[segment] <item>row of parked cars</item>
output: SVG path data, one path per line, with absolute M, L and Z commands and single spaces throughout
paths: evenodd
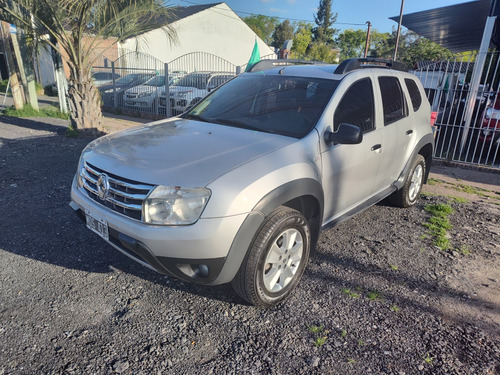
M 197 103 L 210 92 L 236 75 L 230 72 L 214 72 L 204 71 L 189 73 L 182 71 L 173 71 L 168 73 L 168 78 L 164 74 L 148 73 L 134 73 L 121 77 L 114 77 L 109 72 L 109 79 L 103 84 L 104 77 L 95 77 L 94 82 L 98 87 L 104 105 L 114 107 L 117 100 L 117 107 L 139 111 L 166 113 L 168 101 L 173 114 L 182 113 L 189 107 Z M 166 93 L 167 79 L 168 79 L 169 95 L 168 100 Z

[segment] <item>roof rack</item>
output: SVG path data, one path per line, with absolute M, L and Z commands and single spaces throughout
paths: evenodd
M 249 71 L 254 72 L 266 70 L 278 67 L 284 67 L 294 65 L 322 65 L 326 64 L 321 62 L 308 60 L 290 59 L 265 59 L 260 61 L 253 65 Z
M 344 74 L 351 71 L 363 68 L 375 68 L 373 67 L 392 69 L 400 71 L 408 71 L 407 67 L 403 63 L 396 61 L 370 57 L 366 58 L 353 58 L 345 60 L 336 68 L 334 74 Z

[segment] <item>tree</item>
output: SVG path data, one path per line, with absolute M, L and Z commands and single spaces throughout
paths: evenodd
M 312 33 L 313 25 L 309 23 L 304 22 L 300 22 L 298 25 L 294 34 L 292 50 L 297 57 L 305 57 L 307 49 L 311 43 L 312 39 Z
M 413 68 L 418 61 L 427 60 L 432 60 L 432 61 L 448 59 L 454 56 L 452 52 L 441 46 L 411 31 L 402 31 L 400 37 L 397 60 L 406 64 L 409 68 Z M 392 59 L 393 52 L 395 47 L 396 35 L 394 27 L 392 33 L 383 33 L 373 32 L 370 45 L 370 56 L 388 59 Z
M 323 43 L 313 43 L 310 47 L 308 51 L 308 58 L 312 60 L 335 64 L 339 62 L 337 51 L 333 50 L 331 46 L 329 46 Z
M 243 20 L 266 44 L 270 45 L 272 41 L 272 35 L 275 29 L 279 23 L 278 18 L 261 15 L 252 15 L 247 17 L 246 16 Z
M 332 44 L 334 36 L 339 30 L 332 27 L 336 20 L 338 15 L 337 13 L 333 14 L 331 9 L 332 5 L 332 0 L 320 0 L 318 11 L 316 15 L 314 15 L 314 19 L 317 26 L 313 29 L 314 41 L 319 43 L 323 43 Z
M 286 40 L 290 40 L 293 39 L 294 31 L 293 27 L 290 22 L 289 20 L 286 20 L 277 26 L 272 36 L 272 46 L 278 48 L 282 48 L 283 45 Z
M 171 8 L 166 7 L 163 0 L 15 0 L 0 0 L 0 17 L 22 29 L 35 40 L 37 35 L 47 35 L 43 40 L 59 52 L 69 69 L 68 96 L 70 106 L 71 128 L 76 129 L 100 129 L 102 118 L 99 93 L 92 81 L 91 70 L 94 61 L 107 50 L 100 48 L 104 39 L 114 38 L 108 48 L 131 37 L 162 27 L 172 39 L 176 34 L 167 26 L 172 18 Z
M 348 29 L 338 35 L 335 42 L 337 46 L 340 50 L 340 60 L 344 60 L 349 58 L 358 57 L 362 57 L 364 54 L 365 45 L 366 41 L 366 31 L 360 29 L 356 30 Z

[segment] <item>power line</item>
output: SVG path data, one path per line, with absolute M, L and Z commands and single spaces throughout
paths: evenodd
M 231 10 L 221 9 L 218 10 L 231 11 L 238 14 L 242 14 L 256 16 L 260 16 L 271 17 L 266 15 L 261 14 L 242 11 L 235 10 L 231 8 Z M 301 22 L 314 23 L 314 21 L 301 19 L 283 17 L 275 16 L 271 16 L 273 17 L 271 18 L 275 18 L 283 20 L 288 20 Z M 363 26 L 366 26 L 366 23 L 351 23 L 337 22 L 332 23 L 335 25 Z M 188 0 L 178 0 L 188 4 L 197 5 L 204 5 L 202 4 L 196 3 Z

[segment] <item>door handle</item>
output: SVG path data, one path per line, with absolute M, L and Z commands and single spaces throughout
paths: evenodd
M 407 135 L 411 135 L 413 132 L 413 130 L 407 130 L 405 134 Z
M 371 151 L 375 151 L 381 149 L 382 145 L 381 147 L 381 144 L 377 144 L 371 147 Z

